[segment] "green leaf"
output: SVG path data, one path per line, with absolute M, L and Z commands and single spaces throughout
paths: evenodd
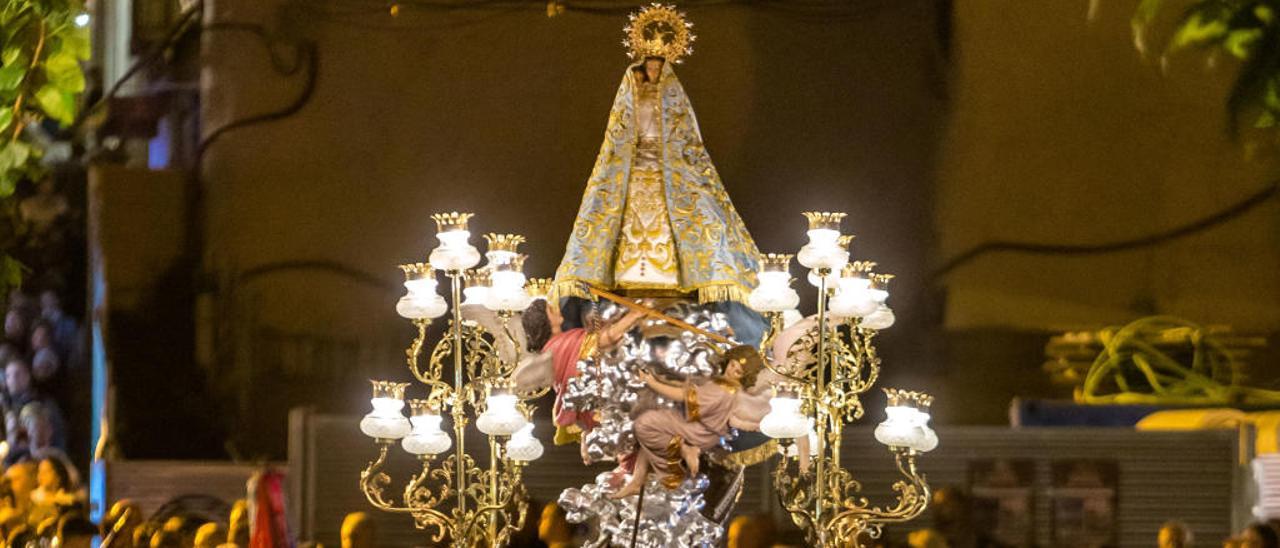
M 1206 11 L 1197 12 L 1188 17 L 1178 28 L 1173 38 L 1172 43 L 1175 48 L 1183 47 L 1191 45 L 1201 45 L 1221 39 L 1228 31 L 1227 21 L 1218 14 L 1211 14 Z
M 74 53 L 66 50 L 62 50 L 46 59 L 44 67 L 47 81 L 65 92 L 78 93 L 84 90 L 85 81 L 82 69 Z
M 1270 128 L 1275 126 L 1276 122 L 1275 116 L 1270 111 L 1264 111 L 1257 119 L 1254 124 L 1254 128 Z
M 27 71 L 25 65 L 17 64 L 13 64 L 0 67 L 0 90 L 9 90 L 16 89 L 22 81 Z
M 61 34 L 61 50 L 71 53 L 77 60 L 86 60 L 90 58 L 92 50 L 88 28 L 77 27 L 73 26 Z
M 46 84 L 36 92 L 35 97 L 42 110 L 51 118 L 65 125 L 70 123 L 74 120 L 76 107 L 74 94 L 61 90 L 53 84 Z
M 27 268 L 19 261 L 7 254 L 4 254 L 3 258 L 0 262 L 0 277 L 9 288 L 20 287 L 23 275 Z
M 0 172 L 0 199 L 9 198 L 15 191 L 19 175 L 17 171 L 13 170 L 4 170 Z
M 0 55 L 0 63 L 6 66 L 15 64 L 26 65 L 27 61 L 24 49 L 18 45 L 8 45 Z
M 0 131 L 6 130 L 13 119 L 13 112 L 12 107 L 6 106 L 4 107 L 0 107 Z
M 1246 59 L 1250 54 L 1253 46 L 1263 34 L 1262 29 L 1254 28 L 1250 29 L 1232 31 L 1228 33 L 1223 43 L 1223 47 L 1234 56 L 1239 59 Z
M 31 146 L 21 141 L 10 141 L 4 148 L 0 148 L 0 171 L 10 172 L 24 168 L 27 161 L 31 154 Z

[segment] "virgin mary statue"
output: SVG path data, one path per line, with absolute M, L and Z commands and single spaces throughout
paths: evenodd
M 700 303 L 733 301 L 742 304 L 756 283 L 758 249 L 733 206 L 705 148 L 691 104 L 671 65 L 689 51 L 689 25 L 672 9 L 656 5 L 643 9 L 627 29 L 632 58 L 638 60 L 625 71 L 611 110 L 603 142 L 588 182 L 564 256 L 556 274 L 554 292 L 560 297 L 590 298 L 588 287 L 637 296 L 695 296 Z

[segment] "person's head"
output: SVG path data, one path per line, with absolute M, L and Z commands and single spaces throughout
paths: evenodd
M 50 348 L 52 345 L 52 326 L 45 321 L 37 321 L 32 325 L 30 337 L 29 341 L 30 347 L 33 351 L 45 348 Z
M 657 82 L 660 78 L 662 67 L 665 61 L 660 57 L 646 57 L 643 63 L 644 74 L 647 82 Z
M 216 522 L 207 522 L 196 530 L 194 541 L 194 548 L 215 548 L 223 543 L 226 537 L 226 529 L 220 524 Z
M 17 500 L 29 500 L 31 492 L 37 487 L 37 464 L 31 461 L 21 461 L 10 466 L 4 473 L 4 477 Z
M 134 529 L 143 522 L 143 518 L 140 507 L 130 499 L 121 499 L 112 505 L 102 520 L 101 525 L 101 535 L 105 536 L 116 530 L 115 538 L 125 541 L 132 541 L 132 534 Z
M 374 548 L 376 544 L 376 530 L 375 525 L 370 516 L 364 512 L 353 512 L 345 516 L 340 530 L 341 548 Z
M 1192 544 L 1193 539 L 1191 530 L 1181 521 L 1172 520 L 1164 523 L 1158 531 L 1158 544 L 1159 548 L 1183 548 Z
M 39 298 L 41 311 L 42 316 L 50 320 L 56 320 L 62 313 L 61 300 L 57 293 L 52 290 L 46 290 L 41 293 Z
M 12 307 L 6 312 L 4 328 L 6 338 L 12 341 L 21 341 L 25 339 L 27 327 L 27 318 L 20 308 Z
M 521 317 L 521 323 L 526 335 L 527 343 L 527 350 L 533 352 L 540 352 L 553 334 L 553 325 L 547 301 L 543 299 L 537 299 L 524 311 Z
M 758 515 L 744 515 L 738 516 L 731 521 L 728 529 L 727 544 L 728 548 L 744 548 L 767 547 L 773 546 L 775 531 L 773 521 L 768 515 L 760 514 Z
M 53 349 L 48 347 L 37 350 L 33 357 L 31 371 L 33 377 L 36 381 L 43 382 L 55 376 L 60 368 L 60 359 Z
M 558 543 L 572 543 L 572 529 L 566 518 L 566 514 L 557 502 L 549 502 L 543 507 L 539 521 L 538 538 L 548 545 L 554 545 Z
M 740 345 L 732 348 L 723 355 L 724 365 L 723 376 L 738 383 L 747 388 L 754 386 L 759 373 L 764 366 L 762 357 L 756 349 L 748 345 Z
M 946 540 L 938 531 L 931 529 L 922 529 L 913 531 L 908 534 L 908 545 L 912 548 L 946 548 L 947 544 Z
M 72 489 L 70 473 L 67 465 L 58 458 L 51 456 L 41 459 L 38 466 L 37 481 L 39 487 L 49 491 L 55 491 L 68 490 Z
M 155 532 L 151 537 L 149 543 L 149 548 L 182 548 L 183 546 L 181 533 L 179 531 L 164 528 Z
M 5 385 L 6 389 L 11 396 L 19 395 L 28 393 L 31 388 L 31 372 L 29 364 L 23 358 L 14 358 L 9 361 L 5 369 Z
M 247 503 L 244 499 L 239 499 L 233 503 L 229 518 L 229 526 L 227 534 L 227 542 L 241 547 L 248 546 L 249 542 L 250 524 Z
M 1275 530 L 1266 524 L 1254 522 L 1247 526 L 1240 534 L 1239 538 L 1242 548 L 1280 548 L 1280 537 Z

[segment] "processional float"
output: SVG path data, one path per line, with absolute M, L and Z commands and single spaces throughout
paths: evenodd
M 873 344 L 876 333 L 893 325 L 895 316 L 886 303 L 891 275 L 875 272 L 875 262 L 849 260 L 853 236 L 840 233 L 844 212 L 806 212 L 808 242 L 795 254 L 760 254 L 732 204 L 704 146 L 692 107 L 672 67 L 692 51 L 692 25 L 673 7 L 654 3 L 632 15 L 624 43 L 632 60 L 616 94 L 604 140 L 555 279 L 526 280 L 518 235 L 487 233 L 486 265 L 470 240 L 470 213 L 435 214 L 439 243 L 425 263 L 403 265 L 407 292 L 395 308 L 418 329 L 406 353 L 409 370 L 426 391 L 425 398 L 407 400 L 410 416 L 404 416 L 406 383 L 373 381 L 372 410 L 359 425 L 376 442 L 377 456 L 361 474 L 360 487 L 374 508 L 409 515 L 436 544 L 502 546 L 523 524 L 527 502 L 521 475 L 545 450 L 532 431 L 533 402 L 554 390 L 555 443 L 577 445 L 585 463 L 615 462 L 617 469 L 599 475 L 594 483 L 564 490 L 558 500 L 570 521 L 590 524 L 590 546 L 717 546 L 743 486 L 743 469 L 775 459 L 774 486 L 780 504 L 815 546 L 846 546 L 879 536 L 884 525 L 915 519 L 929 504 L 929 488 L 916 460 L 939 443 L 929 423 L 930 395 L 887 388 L 886 418 L 873 433 L 887 447 L 901 475 L 893 505 L 875 505 L 860 493 L 861 485 L 840 463 L 845 425 L 865 415 L 861 397 L 875 385 L 882 365 Z M 420 460 L 420 470 L 393 493 L 387 467 L 396 444 Z M 803 318 L 790 273 L 793 257 L 808 270 L 807 279 L 816 291 L 817 313 Z M 443 336 L 422 361 L 431 322 L 450 313 Z M 464 439 L 472 415 L 487 441 L 473 457 Z M 440 273 L 449 281 L 450 302 L 437 293 Z

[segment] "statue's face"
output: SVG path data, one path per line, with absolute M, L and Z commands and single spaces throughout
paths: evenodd
M 742 360 L 733 359 L 735 360 L 730 360 L 724 371 L 724 375 L 725 377 L 734 381 L 741 381 L 744 375 L 744 370 Z
M 651 58 L 645 60 L 644 67 L 647 79 L 650 82 L 656 82 L 659 78 L 663 62 L 661 59 Z

